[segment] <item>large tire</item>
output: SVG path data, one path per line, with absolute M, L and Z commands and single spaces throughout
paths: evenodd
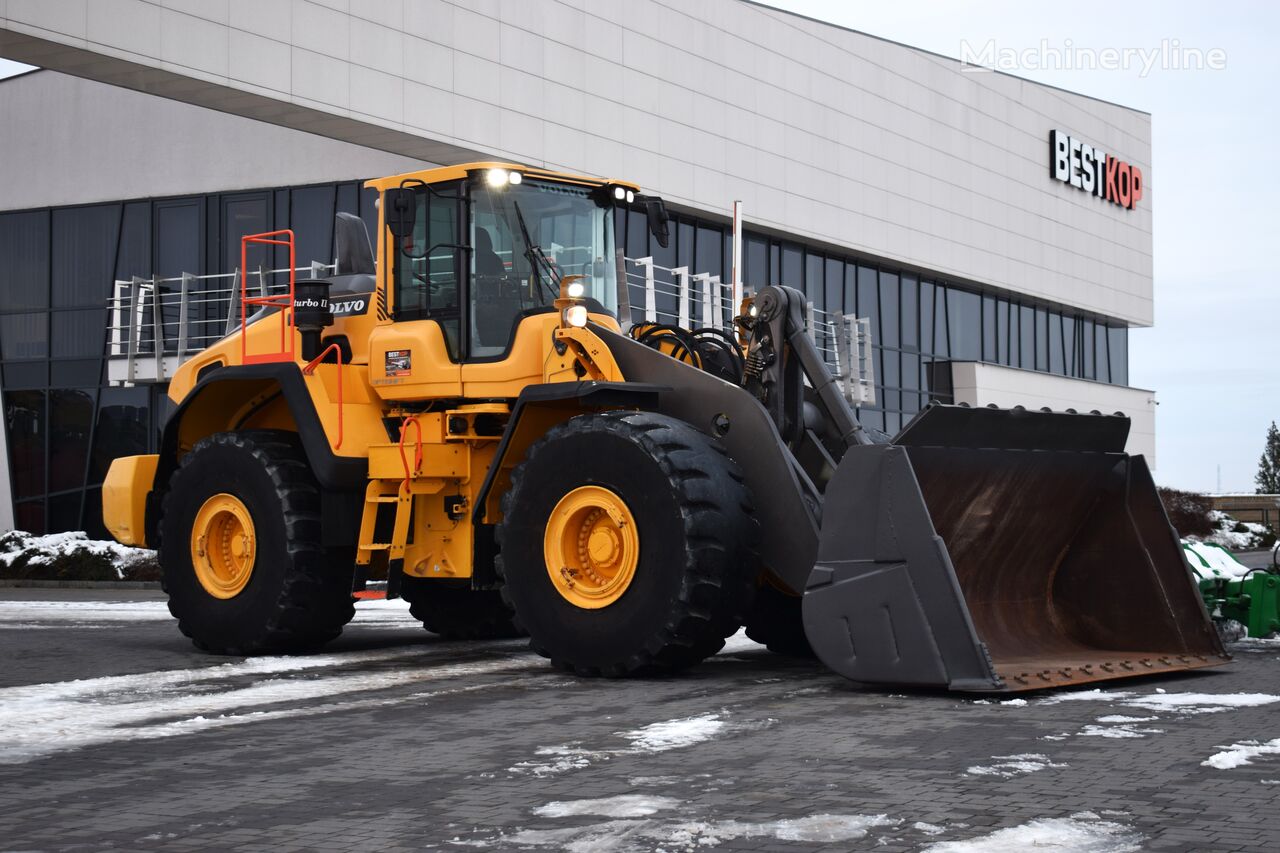
M 815 656 L 804 630 L 800 597 L 783 592 L 767 580 L 758 588 L 752 607 L 745 624 L 745 631 L 749 638 L 765 646 L 774 653 L 787 656 L 811 658 Z
M 171 612 L 178 620 L 180 630 L 200 648 L 213 653 L 237 655 L 310 651 L 339 635 L 354 614 L 351 587 L 354 570 L 354 549 L 321 547 L 320 490 L 295 434 L 281 431 L 257 430 L 214 434 L 196 443 L 171 479 L 161 507 L 159 557 Z M 238 500 L 251 518 L 256 542 L 246 585 L 230 597 L 217 597 L 201 581 L 194 566 L 192 528 L 205 502 L 218 495 L 229 495 Z
M 581 416 L 555 427 L 531 447 L 524 461 L 512 472 L 510 490 L 503 496 L 497 569 L 518 624 L 530 634 L 532 648 L 560 667 L 582 675 L 614 677 L 683 668 L 714 654 L 741 624 L 755 587 L 757 524 L 741 472 L 719 443 L 683 422 L 654 413 L 619 411 Z M 620 595 L 602 606 L 586 607 L 571 601 L 554 582 L 543 550 L 553 510 L 577 490 L 588 487 L 607 489 L 623 502 L 633 517 L 638 540 L 633 574 Z
M 410 605 L 410 613 L 423 623 L 423 627 L 428 631 L 449 639 L 478 640 L 511 638 L 523 636 L 523 632 L 515 625 L 512 612 L 498 590 L 472 590 L 469 581 L 462 582 L 405 576 L 402 581 L 401 595 Z

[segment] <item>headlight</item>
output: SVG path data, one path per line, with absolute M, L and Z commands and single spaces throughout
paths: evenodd
M 489 169 L 486 173 L 486 183 L 491 187 L 501 187 L 506 185 L 511 178 L 511 174 L 504 169 L 495 168 Z
M 587 307 L 581 305 L 574 305 L 564 310 L 564 320 L 567 325 L 578 327 L 582 327 L 586 325 L 588 317 Z
M 630 204 L 634 202 L 634 192 L 628 189 L 625 194 L 626 203 Z
M 585 287 L 580 281 L 575 281 L 567 285 L 567 296 L 574 299 L 581 298 L 585 293 Z
M 522 175 L 518 172 L 513 171 L 509 173 L 508 180 L 511 185 L 519 185 L 522 180 Z
M 625 200 L 627 194 L 625 188 L 620 186 L 614 187 L 614 198 L 619 201 Z

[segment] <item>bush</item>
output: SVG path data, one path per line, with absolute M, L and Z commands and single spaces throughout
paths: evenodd
M 1212 506 L 1209 498 L 1202 494 L 1163 487 L 1159 487 L 1158 493 L 1171 523 L 1180 536 L 1209 536 L 1215 531 L 1216 525 L 1211 516 Z
M 76 532 L 37 536 L 21 531 L 10 531 L 0 536 L 0 578 L 22 580 L 91 581 L 155 581 L 161 578 L 154 551 L 123 546 L 117 543 L 89 540 L 84 533 Z

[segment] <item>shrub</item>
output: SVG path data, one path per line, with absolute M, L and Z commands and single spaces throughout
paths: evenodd
M 21 531 L 10 531 L 0 536 L 0 578 L 22 580 L 93 581 L 155 581 L 161 578 L 154 552 L 120 545 L 114 542 L 90 540 L 81 532 L 64 533 L 38 536 Z
M 1216 526 L 1211 516 L 1212 506 L 1209 498 L 1202 494 L 1163 487 L 1159 487 L 1158 492 L 1170 521 L 1177 532 L 1183 537 L 1194 536 L 1206 537 L 1214 532 Z

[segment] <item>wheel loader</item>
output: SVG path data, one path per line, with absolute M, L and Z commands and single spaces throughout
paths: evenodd
M 677 670 L 711 656 L 739 628 L 778 652 L 813 655 L 853 681 L 971 691 L 1019 691 L 1216 665 L 1227 661 L 1142 459 L 1123 452 L 1130 422 L 1123 416 L 930 404 L 892 438 L 862 428 L 806 330 L 805 299 L 790 287 L 765 286 L 744 301 L 735 339 L 675 330 L 657 335 L 632 321 L 612 211 L 621 204 L 645 216 L 654 240 L 667 244 L 666 206 L 633 184 L 486 161 L 369 181 L 380 197 L 376 255 L 359 220 L 338 221 L 339 264 L 327 280 L 292 280 L 285 294 L 240 297 L 240 326 L 180 367 L 168 388 L 175 406 L 155 454 L 117 459 L 103 489 L 105 523 L 120 543 L 158 548 L 171 612 L 197 647 L 221 654 L 300 652 L 333 639 L 353 616 L 353 589 L 385 572 L 388 597 L 402 596 L 429 630 L 459 639 L 524 635 L 552 664 L 583 675 L 620 676 Z M 292 251 L 292 233 L 276 232 L 245 240 Z

